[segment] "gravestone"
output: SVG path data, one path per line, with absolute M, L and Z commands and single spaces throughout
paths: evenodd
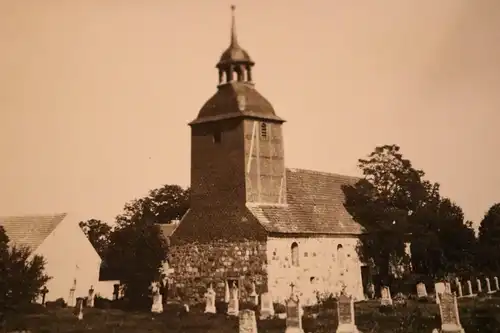
M 491 294 L 492 293 L 494 292 L 492 291 L 491 286 L 490 279 L 487 277 L 486 279 L 485 277 L 486 285 L 486 289 L 487 293 Z
M 290 298 L 286 300 L 286 329 L 285 333 L 304 333 L 302 327 L 302 320 L 301 315 L 300 302 L 298 297 L 290 296 Z
M 498 278 L 496 275 L 494 278 L 495 288 L 497 291 L 500 290 L 500 288 Z
M 87 302 L 86 306 L 90 308 L 94 307 L 94 290 L 93 286 L 91 286 L 88 292 L 88 295 Z
M 70 290 L 67 305 L 69 307 L 75 307 L 75 290 L 77 289 L 72 287 Z
M 336 332 L 339 333 L 357 333 L 359 332 L 355 324 L 354 306 L 354 302 L 352 298 L 345 295 L 346 294 L 341 294 L 338 299 L 337 303 L 338 325 Z
M 457 289 L 458 297 L 463 297 L 463 293 L 462 289 L 461 282 L 458 277 L 456 279 L 455 277 L 455 282 Z
M 79 297 L 76 301 L 76 305 L 75 307 L 74 314 L 77 316 L 78 320 L 82 320 L 83 318 L 83 303 L 84 299 Z
M 206 304 L 204 313 L 216 313 L 215 300 L 216 302 L 216 294 L 213 288 L 211 283 L 205 294 Z
M 239 333 L 257 333 L 257 326 L 255 312 L 251 310 L 247 309 L 240 311 L 239 316 Z
M 231 289 L 231 295 L 228 306 L 227 314 L 233 316 L 237 316 L 239 313 L 239 301 L 238 288 L 235 283 L 233 283 L 233 287 Z
M 271 294 L 268 292 L 262 293 L 261 296 L 260 317 L 261 321 L 263 319 L 267 319 L 271 318 L 275 315 L 274 306 L 272 300 Z
M 226 280 L 225 284 L 225 288 L 224 301 L 225 303 L 229 303 L 230 301 L 231 296 L 229 284 L 229 281 Z
M 473 296 L 472 285 L 470 280 L 467 281 L 468 296 Z
M 252 282 L 252 290 L 249 296 L 250 296 L 251 300 L 253 304 L 258 305 L 258 295 L 256 291 L 256 287 L 255 282 Z
M 393 304 L 393 303 L 390 292 L 390 288 L 386 286 L 382 286 L 381 289 L 381 305 L 384 306 L 392 306 Z
M 445 284 L 442 282 L 439 282 L 435 283 L 435 288 L 436 304 L 439 304 L 440 300 L 439 295 L 440 294 L 444 293 L 446 290 Z
M 477 285 L 477 289 L 478 293 L 481 293 L 482 291 L 482 287 L 480 279 L 476 279 Z
M 118 300 L 119 296 L 120 285 L 118 284 L 114 284 L 113 287 L 113 300 Z
M 49 291 L 45 285 L 41 290 L 42 298 L 42 305 L 46 306 L 45 305 L 45 301 L 46 295 L 48 292 Z
M 426 285 L 424 283 L 420 282 L 421 283 L 418 283 L 416 287 L 417 289 L 417 297 L 420 298 L 426 297 L 428 296 L 427 294 Z
M 459 319 L 458 305 L 456 295 L 445 292 L 446 293 L 439 294 L 440 301 L 439 305 L 441 320 L 441 333 L 459 333 L 464 332 Z
M 162 313 L 163 311 L 163 304 L 162 297 L 158 284 L 154 283 L 153 283 L 151 287 L 152 287 L 152 293 L 153 299 L 151 308 L 151 312 L 156 313 Z
M 373 299 L 375 296 L 375 285 L 371 282 L 369 282 L 367 286 L 367 290 L 368 296 L 369 299 Z
M 450 283 L 446 281 L 445 283 L 444 281 L 445 288 L 445 292 L 450 293 L 451 293 L 451 285 Z

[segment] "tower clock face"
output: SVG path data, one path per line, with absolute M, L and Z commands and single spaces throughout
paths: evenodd
M 236 97 L 238 98 L 237 99 L 238 107 L 240 111 L 244 111 L 246 107 L 246 97 L 244 95 L 240 95 Z

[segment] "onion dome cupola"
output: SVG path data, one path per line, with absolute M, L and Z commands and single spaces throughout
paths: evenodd
M 235 8 L 234 4 L 231 8 L 232 12 L 230 45 L 222 54 L 219 61 L 216 66 L 219 72 L 219 84 L 228 83 L 234 81 L 252 83 L 252 68 L 255 64 L 251 59 L 247 51 L 245 50 L 239 45 L 236 32 L 235 13 Z
M 216 66 L 219 76 L 219 83 L 217 87 L 217 91 L 205 104 L 201 109 L 196 119 L 189 124 L 191 125 L 216 121 L 224 119 L 246 116 L 247 117 L 278 122 L 282 124 L 285 120 L 277 116 L 271 103 L 256 90 L 253 82 L 252 73 L 252 69 L 255 64 L 252 60 L 248 52 L 241 47 L 237 39 L 235 17 L 235 6 L 231 6 L 232 15 L 231 26 L 231 34 L 230 45 L 222 54 Z

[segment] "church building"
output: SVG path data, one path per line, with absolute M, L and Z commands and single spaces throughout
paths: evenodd
M 278 115 L 269 101 L 256 90 L 253 79 L 254 62 L 237 40 L 233 7 L 230 45 L 217 62 L 218 80 L 217 91 L 205 104 L 191 124 L 191 206 L 172 234 L 169 261 L 174 271 L 172 275 L 177 290 L 181 291 L 186 299 L 199 302 L 211 283 L 219 300 L 224 298 L 226 285 L 238 287 L 240 299 L 246 299 L 255 284 L 257 293 L 269 292 L 275 302 L 283 302 L 290 294 L 292 285 L 304 304 L 312 304 L 316 301 L 315 293 L 337 294 L 343 289 L 357 300 L 364 299 L 363 287 L 367 269 L 360 261 L 356 252 L 357 239 L 364 229 L 349 216 L 344 206 L 343 185 L 354 184 L 358 179 L 354 177 L 308 170 L 286 168 L 283 127 L 285 120 Z

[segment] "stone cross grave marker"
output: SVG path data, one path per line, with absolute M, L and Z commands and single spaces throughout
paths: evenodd
M 463 296 L 463 294 L 461 282 L 458 277 L 456 278 L 455 279 L 455 283 L 457 287 L 458 295 L 456 296 L 461 297 Z
M 266 292 L 262 294 L 261 295 L 260 317 L 260 319 L 266 319 L 271 318 L 275 315 L 274 306 L 272 300 L 271 294 L 268 292 Z
M 381 289 L 381 305 L 384 306 L 392 306 L 393 304 L 392 298 L 391 297 L 390 288 L 387 286 L 382 286 Z
M 212 284 L 211 283 L 205 294 L 205 296 L 206 304 L 204 313 L 210 313 L 215 314 L 216 312 L 215 302 L 216 300 L 216 294 L 212 286 Z
M 345 295 L 346 294 L 341 294 L 338 299 L 337 303 L 338 325 L 336 332 L 339 333 L 359 333 L 355 323 L 354 302 L 352 298 Z
M 156 313 L 161 313 L 163 312 L 163 308 L 162 295 L 161 295 L 159 287 L 157 283 L 152 283 L 151 288 L 152 286 L 152 296 L 153 300 L 151 310 L 151 312 Z
M 438 282 L 436 283 L 435 284 L 435 288 L 436 304 L 439 304 L 440 301 L 439 294 L 445 293 L 446 290 L 445 285 L 443 282 Z
M 286 300 L 286 329 L 285 333 L 303 333 L 302 325 L 302 321 L 300 307 L 300 302 L 298 297 L 291 295 L 289 299 Z
M 251 310 L 247 309 L 246 309 L 239 312 L 239 333 L 257 333 L 257 326 L 255 312 Z
M 416 287 L 417 289 L 417 297 L 420 298 L 427 297 L 427 293 L 426 286 L 424 283 L 420 282 L 421 283 L 418 283 Z
M 468 292 L 468 296 L 473 296 L 472 285 L 471 281 L 469 280 L 467 280 L 467 286 Z
M 439 305 L 441 320 L 441 333 L 457 333 L 464 332 L 459 319 L 458 305 L 456 295 L 445 292 L 446 293 L 439 294 L 440 301 Z
M 486 289 L 487 293 L 491 294 L 492 292 L 493 294 L 492 288 L 491 290 L 491 285 L 490 280 L 487 276 L 485 279 L 486 283 Z
M 87 302 L 86 306 L 90 308 L 94 307 L 94 289 L 92 285 L 91 284 L 90 290 L 89 288 Z
M 238 287 L 237 287 L 235 282 L 233 282 L 233 285 L 231 289 L 231 295 L 228 306 L 227 314 L 233 316 L 237 316 L 239 313 L 239 302 Z
M 495 288 L 497 291 L 500 290 L 500 288 L 498 278 L 496 275 L 494 278 Z
M 46 295 L 48 292 L 49 291 L 45 285 L 41 290 L 42 298 L 42 305 L 45 305 L 45 301 Z

